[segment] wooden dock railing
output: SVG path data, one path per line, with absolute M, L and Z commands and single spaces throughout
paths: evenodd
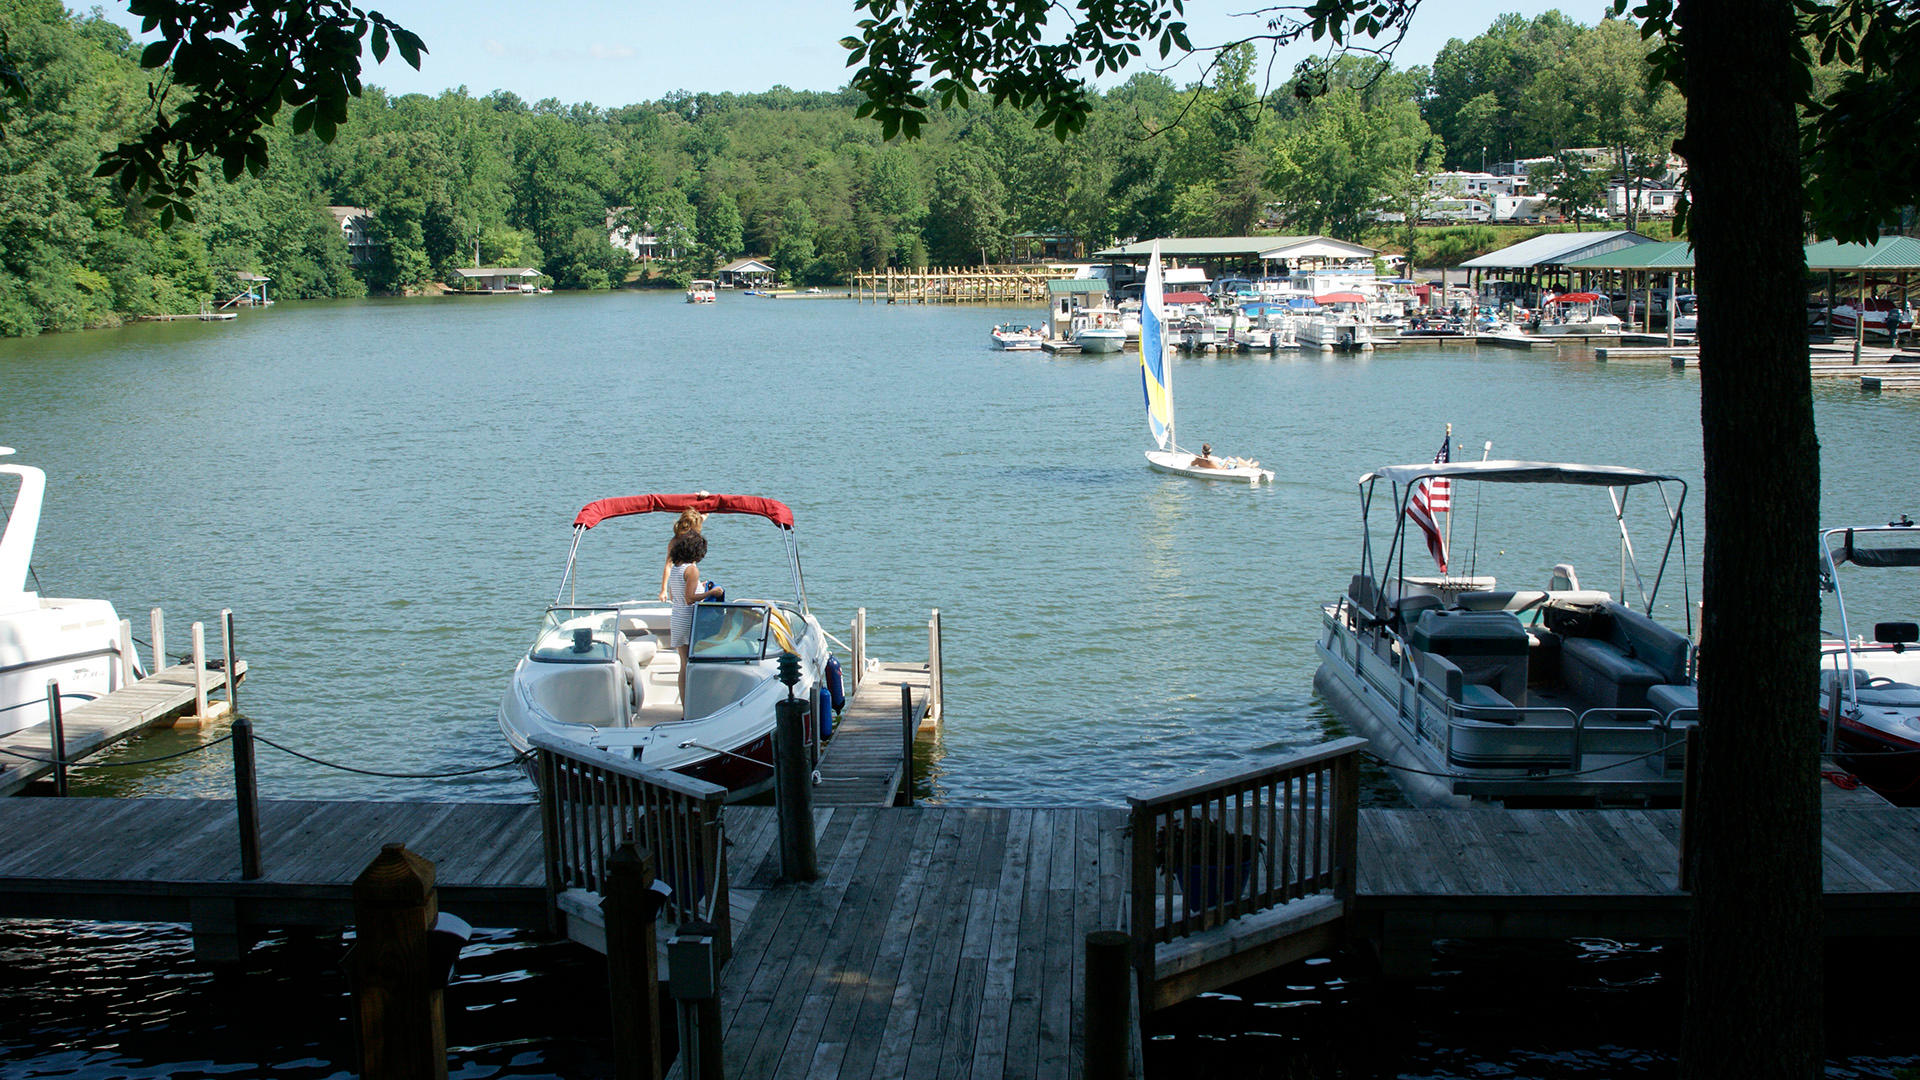
M 621 844 L 630 839 L 652 853 L 657 876 L 674 889 L 663 907 L 670 926 L 701 920 L 714 925 L 722 959 L 730 952 L 729 882 L 724 852 L 723 787 L 535 735 L 549 906 L 557 922 L 561 893 L 576 889 L 604 895 L 609 863 Z
M 1143 985 L 1155 979 L 1155 947 L 1321 893 L 1343 910 L 1354 894 L 1356 879 L 1359 751 L 1367 745 L 1365 739 L 1344 738 L 1252 768 L 1212 774 L 1178 786 L 1131 798 L 1131 932 Z

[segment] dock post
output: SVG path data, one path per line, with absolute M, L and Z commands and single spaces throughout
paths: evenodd
M 790 698 L 775 702 L 776 728 L 774 733 L 775 795 L 782 875 L 787 881 L 806 882 L 818 879 L 814 830 L 811 774 L 806 736 L 808 715 L 803 701 Z
M 165 650 L 165 628 L 162 608 L 155 607 L 150 610 L 150 636 L 153 664 L 153 672 L 157 674 L 168 666 Z
M 943 712 L 944 696 L 942 638 L 942 624 L 939 608 L 933 608 L 929 622 L 929 699 L 928 716 L 936 722 L 940 720 Z
M 68 795 L 68 783 L 63 722 L 59 685 L 56 680 L 49 680 L 47 687 L 47 698 L 49 710 L 49 725 L 50 747 L 54 769 L 54 795 L 61 797 Z
M 901 784 L 895 794 L 894 806 L 912 807 L 914 798 L 914 779 L 913 752 L 916 730 L 911 689 L 904 683 L 901 687 L 902 740 Z
M 227 707 L 233 715 L 238 715 L 237 700 L 237 669 L 234 645 L 233 616 L 231 609 L 221 609 L 225 672 Z
M 119 630 L 119 687 L 130 686 L 135 680 L 136 655 L 134 651 L 132 632 L 132 622 L 128 619 L 121 619 Z
M 856 610 L 852 631 L 852 664 L 851 677 L 846 691 L 849 697 L 854 694 L 863 678 L 866 655 L 866 636 L 867 618 L 866 609 L 863 607 Z
M 603 905 L 606 921 L 608 974 L 612 1024 L 614 1066 L 619 1080 L 659 1080 L 662 1074 L 661 1045 L 658 1004 L 658 965 L 654 919 L 667 894 L 655 890 L 655 871 L 652 853 L 638 850 L 630 834 L 608 861 L 608 880 Z
M 681 1076 L 689 1080 L 724 1080 L 718 961 L 711 925 L 696 920 L 681 924 L 667 946 L 670 988 L 677 1005 L 679 1028 L 679 1051 L 682 1061 Z
M 396 843 L 389 843 L 355 880 L 352 891 L 357 942 L 347 956 L 357 1027 L 357 1072 L 365 1080 L 446 1080 L 447 1070 L 442 979 L 433 971 L 428 933 L 438 917 L 434 864 Z
M 194 672 L 195 698 L 195 723 L 205 723 L 207 716 L 207 686 L 205 656 L 205 636 L 203 623 L 197 621 L 191 624 L 192 660 Z
M 236 805 L 241 857 L 241 876 L 243 880 L 257 880 L 261 875 L 260 840 L 255 748 L 252 722 L 244 717 L 237 717 L 232 726 L 233 757 Z
M 1680 830 L 1678 849 L 1679 863 L 1677 875 L 1677 888 L 1690 893 L 1692 880 L 1690 851 L 1691 823 L 1694 813 L 1701 759 L 1702 734 L 1697 723 L 1687 729 L 1685 740 Z
M 1131 964 L 1131 939 L 1127 933 L 1115 929 L 1089 932 L 1084 941 L 1084 1080 L 1125 1080 L 1128 1068 L 1132 993 Z

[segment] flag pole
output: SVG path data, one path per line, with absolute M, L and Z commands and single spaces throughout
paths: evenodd
M 1445 551 L 1450 555 L 1453 550 L 1451 537 L 1452 525 L 1451 496 L 1449 499 L 1447 513 L 1447 521 Z M 1452 424 L 1447 422 L 1445 432 L 1445 437 L 1448 449 L 1448 458 L 1451 459 Z

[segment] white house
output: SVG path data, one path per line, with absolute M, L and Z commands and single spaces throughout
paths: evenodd
M 373 223 L 372 211 L 362 207 L 329 205 L 325 207 L 341 230 L 348 247 L 350 266 L 359 267 L 368 265 L 373 261 L 376 245 L 370 238 L 370 229 Z

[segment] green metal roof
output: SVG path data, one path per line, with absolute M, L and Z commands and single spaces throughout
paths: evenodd
M 1274 256 L 1285 249 L 1315 244 L 1350 250 L 1341 252 L 1356 257 L 1370 257 L 1377 253 L 1375 249 L 1319 235 L 1301 236 L 1177 237 L 1158 238 L 1162 257 L 1188 259 L 1227 258 L 1257 259 Z M 1156 240 L 1149 239 L 1095 252 L 1095 258 L 1126 258 L 1147 259 Z
M 1871 245 L 1853 243 L 1843 244 L 1832 241 L 1822 241 L 1806 246 L 1807 268 L 1818 271 L 1863 271 L 1872 270 L 1913 271 L 1920 270 L 1920 239 L 1906 236 L 1883 237 Z
M 1668 241 L 1637 244 L 1617 250 L 1570 261 L 1564 264 L 1569 269 L 1592 270 L 1634 270 L 1691 271 L 1694 267 L 1694 255 L 1689 241 Z
M 1108 290 L 1108 282 L 1103 279 L 1051 279 L 1046 282 L 1049 295 L 1104 293 Z

